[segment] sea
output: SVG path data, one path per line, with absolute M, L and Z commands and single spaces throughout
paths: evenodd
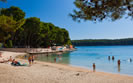
M 66 52 L 62 53 L 61 52 L 59 53 L 37 54 L 35 56 L 35 60 L 43 61 L 48 62 L 61 64 L 65 64 L 78 67 L 85 68 L 89 70 L 93 70 L 93 63 L 95 63 L 96 67 L 96 71 L 103 72 L 115 73 L 120 74 L 129 75 L 133 76 L 133 46 L 77 46 L 75 51 Z M 118 66 L 118 60 L 120 60 L 120 66 Z M 114 56 L 114 60 L 112 60 L 112 56 Z M 110 55 L 110 59 L 108 58 Z

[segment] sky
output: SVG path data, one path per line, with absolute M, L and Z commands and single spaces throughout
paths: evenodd
M 84 21 L 79 23 L 72 20 L 72 19 L 69 15 L 69 13 L 72 13 L 73 9 L 75 9 L 76 8 L 74 4 L 73 5 L 74 0 L 7 0 L 7 2 L 6 3 L 0 2 L 0 8 L 8 8 L 12 6 L 16 6 L 20 8 L 26 13 L 26 17 L 25 18 L 33 17 L 37 17 L 40 18 L 41 21 L 53 23 L 56 26 L 60 26 L 58 27 L 64 28 L 69 31 L 69 33 L 71 40 L 89 39 L 112 39 L 129 38 L 133 38 L 133 20 L 129 19 L 123 19 L 112 22 L 107 20 L 102 21 L 104 22 L 99 22 L 95 23 L 91 21 L 88 21 L 84 22 Z

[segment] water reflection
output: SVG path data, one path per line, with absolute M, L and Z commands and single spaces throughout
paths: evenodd
M 52 62 L 60 63 L 65 64 L 70 64 L 70 52 L 66 52 L 62 53 L 54 53 L 40 54 L 34 54 L 35 58 L 35 60 L 43 61 Z

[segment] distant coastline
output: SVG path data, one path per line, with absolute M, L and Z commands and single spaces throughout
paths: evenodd
M 127 46 L 128 45 L 133 45 L 133 38 L 125 38 L 123 39 L 89 39 L 77 40 L 73 40 L 71 41 L 74 46 L 115 46 L 118 45 L 116 46 L 125 45 Z

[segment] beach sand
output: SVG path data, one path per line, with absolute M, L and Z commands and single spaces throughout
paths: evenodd
M 65 65 L 53 63 L 42 62 L 36 61 L 35 62 L 32 66 L 16 66 L 18 67 L 12 66 L 8 63 L 0 63 L 0 83 L 133 83 L 133 76 L 129 76 L 123 75 L 115 74 L 100 72 L 93 72 L 89 70 L 81 68 L 69 66 L 67 65 Z M 21 53 L 9 52 L 3 51 L 2 56 L 2 58 L 7 59 L 11 56 L 15 57 L 20 55 L 24 55 L 26 53 Z M 20 63 L 24 63 L 28 64 L 28 62 L 27 60 L 17 59 L 15 60 L 22 62 Z

